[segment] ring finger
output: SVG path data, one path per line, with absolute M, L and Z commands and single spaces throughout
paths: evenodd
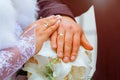
M 57 51 L 58 57 L 62 58 L 63 56 L 64 43 L 64 38 L 65 34 L 64 36 L 65 32 L 63 28 L 64 27 L 59 27 L 58 32 L 57 43 L 58 47 L 57 45 Z
M 53 26 L 59 19 L 60 21 L 60 17 L 58 16 L 49 16 L 51 17 L 44 18 L 37 21 L 38 25 L 37 23 L 36 26 L 39 26 L 41 31 L 43 31 L 47 29 L 48 27 Z
M 72 42 L 73 36 L 73 32 L 69 30 L 70 31 L 66 31 L 65 40 L 64 55 L 63 61 L 65 62 L 69 62 L 70 60 L 70 56 L 72 49 Z

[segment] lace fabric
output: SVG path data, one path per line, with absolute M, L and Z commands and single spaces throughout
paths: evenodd
M 7 80 L 7 78 L 8 78 L 14 74 L 18 69 L 20 69 L 27 60 L 34 55 L 36 47 L 36 40 L 35 31 L 35 27 L 31 27 L 30 29 L 24 32 L 17 42 L 18 42 L 16 45 L 10 48 L 5 49 L 1 50 L 0 51 L 0 80 Z

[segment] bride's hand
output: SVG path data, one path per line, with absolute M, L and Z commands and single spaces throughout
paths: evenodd
M 58 28 L 60 21 L 61 17 L 60 19 L 60 16 L 52 16 L 38 20 L 27 27 L 23 33 L 32 27 L 35 27 L 36 31 L 35 29 L 36 33 L 36 49 L 35 54 L 38 53 L 38 52 L 41 48 L 43 44 L 47 39 L 48 41 L 48 39 L 53 32 Z

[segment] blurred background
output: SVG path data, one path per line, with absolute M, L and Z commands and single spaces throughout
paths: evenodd
M 92 72 L 91 70 L 89 77 L 90 76 L 92 76 L 95 70 L 96 61 L 97 53 L 97 36 L 96 27 L 95 16 L 94 11 L 94 7 L 92 6 L 89 10 L 82 15 L 78 17 L 76 17 L 76 21 L 81 25 L 84 31 L 85 35 L 86 35 L 88 40 L 92 45 L 94 49 L 95 50 L 91 51 L 92 55 L 92 61 L 91 66 L 93 66 Z

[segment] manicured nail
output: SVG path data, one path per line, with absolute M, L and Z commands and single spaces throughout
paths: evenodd
M 54 15 L 52 15 L 47 18 L 50 18 L 57 17 Z
M 59 53 L 58 54 L 59 57 L 63 57 L 63 53 L 61 52 Z
M 76 58 L 76 56 L 72 56 L 71 59 L 73 62 Z
M 57 19 L 61 19 L 62 17 L 63 16 L 57 15 L 56 14 Z
M 63 61 L 65 62 L 69 62 L 69 57 L 64 57 Z

